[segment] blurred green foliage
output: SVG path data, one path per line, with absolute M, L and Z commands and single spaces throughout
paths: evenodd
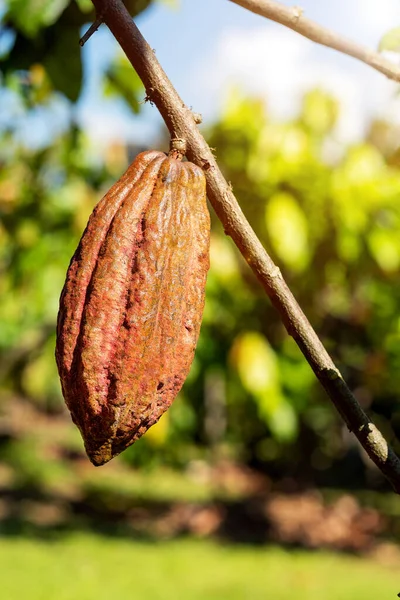
M 217 148 L 217 158 L 257 234 L 280 268 L 303 309 L 337 362 L 363 406 L 371 412 L 389 441 L 399 447 L 394 435 L 398 418 L 397 393 L 399 385 L 400 328 L 399 321 L 400 292 L 397 284 L 400 264 L 400 214 L 399 203 L 400 181 L 397 158 L 384 125 L 374 122 L 365 141 L 345 148 L 335 142 L 334 128 L 340 109 L 333 98 L 316 89 L 305 95 L 299 117 L 284 124 L 270 118 L 262 102 L 241 97 L 240 93 L 233 91 L 221 121 L 209 133 L 210 145 Z M 246 448 L 252 448 L 254 458 L 265 463 L 285 454 L 284 444 L 297 448 L 291 459 L 301 462 L 307 447 L 312 467 L 325 472 L 350 450 L 351 441 L 343 438 L 342 428 L 333 412 L 323 399 L 307 366 L 251 276 L 238 260 L 243 283 L 252 297 L 247 315 L 239 314 L 231 331 L 236 362 L 234 367 L 246 396 L 257 404 L 259 421 L 265 422 L 273 442 L 253 424 L 249 424 L 250 438 L 246 439 L 246 421 L 253 416 L 250 409 L 244 410 L 240 417 L 241 431 Z M 230 299 L 223 304 L 230 306 Z
M 91 0 L 33 0 L 5 0 L 5 12 L 2 19 L 2 33 L 8 35 L 8 42 L 1 58 L 2 71 L 7 75 L 11 73 L 24 81 L 29 80 L 30 70 L 36 65 L 42 65 L 45 71 L 52 89 L 63 94 L 74 103 L 78 99 L 82 86 L 82 73 L 81 49 L 78 42 L 81 36 L 80 27 L 87 26 L 95 17 Z M 126 0 L 125 5 L 133 17 L 149 6 L 153 0 Z
M 364 142 L 343 148 L 335 139 L 335 125 L 341 110 L 334 98 L 317 89 L 306 94 L 297 117 L 282 123 L 270 117 L 262 101 L 244 98 L 233 89 L 220 120 L 206 132 L 210 145 L 216 148 L 218 161 L 258 236 L 280 268 L 302 307 L 364 407 L 370 412 L 390 442 L 399 449 L 400 410 L 396 407 L 400 378 L 400 289 L 398 285 L 400 258 L 399 158 L 390 125 L 374 122 Z M 320 388 L 307 364 L 241 256 L 213 217 L 210 270 L 202 331 L 192 370 L 177 401 L 159 423 L 121 457 L 121 463 L 138 466 L 164 464 L 182 467 L 199 458 L 216 459 L 226 457 L 246 462 L 276 477 L 293 477 L 298 481 L 340 486 L 384 485 L 361 453 Z M 82 447 L 64 408 L 54 360 L 54 333 L 59 297 L 68 264 L 93 207 L 127 165 L 130 150 L 114 144 L 99 161 L 85 135 L 72 121 L 68 129 L 39 150 L 26 145 L 11 121 L 1 129 L 0 141 L 0 295 L 1 407 L 4 433 L 0 450 L 4 459 L 30 480 L 45 478 L 46 469 L 65 474 L 65 456 L 82 456 Z M 80 26 L 93 17 L 87 10 L 89 2 L 24 2 L 31 18 L 21 20 L 20 2 L 8 1 L 2 28 L 14 33 L 3 61 L 3 92 L 11 93 L 27 113 L 47 107 L 60 91 L 73 101 L 80 94 L 80 57 L 67 59 L 73 72 L 63 72 L 63 49 L 54 49 L 71 31 L 78 40 Z M 141 85 L 123 58 L 116 58 L 103 76 L 103 92 L 126 101 L 134 112 L 140 110 Z M 40 438 L 18 421 L 16 436 L 7 419 L 21 399 L 37 415 L 54 416 L 54 424 L 61 420 L 70 433 L 55 438 L 43 429 Z M 146 7 L 149 2 L 132 2 L 131 13 Z M 68 82 L 57 80 L 48 60 Z M 55 461 L 46 467 L 49 450 Z
M 396 393 L 399 386 L 400 334 L 398 277 L 400 260 L 399 170 L 375 144 L 368 140 L 348 148 L 336 147 L 332 133 L 339 110 L 334 100 L 316 89 L 305 96 L 299 117 L 283 124 L 270 118 L 261 102 L 244 98 L 234 91 L 220 121 L 207 133 L 211 144 L 217 148 L 218 160 L 261 240 L 281 268 L 303 309 L 332 353 L 363 405 L 371 411 L 391 443 L 397 444 L 391 423 L 397 420 Z M 325 399 L 311 371 L 239 253 L 214 220 L 212 234 L 211 263 L 202 331 L 193 367 L 179 399 L 157 425 L 121 458 L 134 465 L 163 463 L 184 466 L 189 460 L 210 455 L 229 456 L 262 468 L 274 475 L 289 474 L 324 482 L 337 477 L 345 485 L 365 483 L 365 470 L 351 438 L 343 437 L 343 424 Z M 2 217 L 0 233 L 2 326 L 0 334 L 4 399 L 17 394 L 29 399 L 40 410 L 57 414 L 64 411 L 53 355 L 55 322 L 59 296 L 68 264 L 93 206 L 128 163 L 125 149 L 115 146 L 106 153 L 103 164 L 94 163 L 89 144 L 83 133 L 73 128 L 38 153 L 4 135 L 1 142 L 0 206 Z

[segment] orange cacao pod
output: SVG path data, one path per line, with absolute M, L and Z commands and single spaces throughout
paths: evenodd
M 57 327 L 56 357 L 64 397 L 73 419 L 81 432 L 89 459 L 96 465 L 104 464 L 138 439 L 155 423 L 171 404 L 182 386 L 191 365 L 199 333 L 204 302 L 204 291 L 209 262 L 209 215 L 206 203 L 205 178 L 201 168 L 158 151 L 148 151 L 138 155 L 126 172 L 95 207 L 68 269 L 66 280 L 61 296 Z

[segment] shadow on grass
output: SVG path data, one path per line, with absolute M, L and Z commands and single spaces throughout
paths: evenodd
M 344 495 L 327 505 L 319 493 L 312 491 L 289 495 L 261 493 L 238 500 L 213 499 L 201 502 L 155 500 L 103 489 L 81 490 L 79 497 L 69 498 L 47 492 L 31 484 L 17 488 L 0 490 L 0 535 L 33 537 L 51 541 L 73 532 L 90 532 L 114 538 L 136 539 L 150 542 L 178 538 L 183 536 L 212 537 L 222 542 L 258 545 L 273 543 L 292 548 L 327 549 L 356 553 L 361 553 L 372 550 L 388 532 L 393 532 L 393 528 L 376 510 L 361 507 L 353 497 Z
M 0 536 L 27 536 L 50 540 L 58 538 L 65 534 L 78 531 L 88 531 L 112 537 L 131 538 L 151 540 L 168 539 L 189 534 L 202 537 L 212 535 L 224 541 L 254 544 L 264 544 L 271 540 L 271 523 L 264 509 L 264 499 L 252 498 L 239 501 L 213 501 L 201 503 L 159 501 L 152 499 L 136 499 L 117 494 L 105 494 L 100 491 L 91 491 L 78 499 L 66 500 L 30 486 L 11 490 L 0 490 Z

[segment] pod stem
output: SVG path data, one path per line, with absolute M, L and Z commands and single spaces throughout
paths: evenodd
M 182 138 L 171 138 L 170 143 L 170 150 L 168 156 L 177 160 L 182 160 L 182 159 L 186 153 L 186 140 Z

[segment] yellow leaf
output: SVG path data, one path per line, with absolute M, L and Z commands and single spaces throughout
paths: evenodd
M 237 262 L 234 253 L 232 245 L 229 240 L 213 233 L 211 236 L 210 253 L 210 260 L 212 273 L 216 275 L 220 281 L 226 281 L 238 276 L 239 272 Z
M 251 393 L 258 394 L 266 392 L 278 386 L 278 367 L 275 354 L 265 337 L 256 332 L 247 332 L 237 337 L 234 343 L 231 356 L 240 378 L 245 389 Z
M 145 436 L 147 440 L 152 446 L 157 447 L 163 446 L 166 440 L 168 435 L 169 423 L 169 417 L 168 413 L 164 413 L 157 423 L 150 427 Z
M 303 212 L 293 197 L 287 193 L 281 192 L 271 197 L 266 207 L 266 211 L 265 215 L 267 228 L 270 238 L 271 243 L 277 255 L 289 266 L 296 271 L 302 271 L 307 265 L 310 259 L 308 244 L 308 227 L 306 218 Z
M 375 260 L 383 271 L 388 272 L 394 272 L 400 267 L 400 241 L 397 232 L 381 229 L 375 229 L 368 235 L 368 243 L 370 251 Z

